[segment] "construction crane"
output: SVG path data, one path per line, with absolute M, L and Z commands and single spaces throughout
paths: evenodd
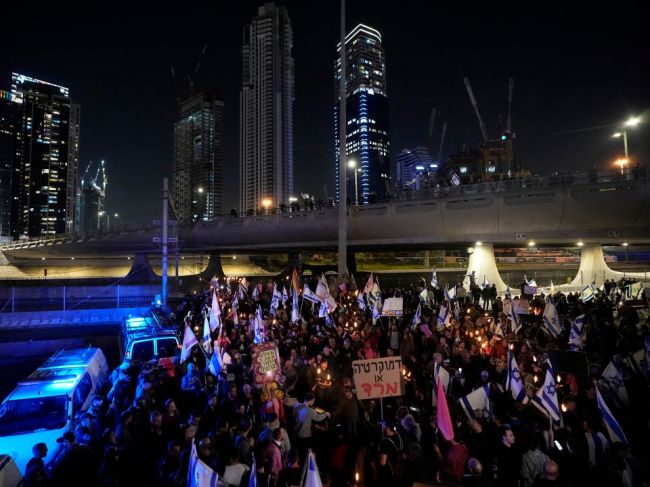
M 439 146 L 438 156 L 437 161 L 438 159 L 438 163 L 441 163 L 442 153 L 443 150 L 446 133 L 447 127 L 447 122 L 444 122 L 441 133 L 440 148 Z
M 511 132 L 511 110 L 513 97 L 514 85 L 514 79 L 510 77 L 509 82 L 508 107 L 507 121 L 506 126 L 508 132 Z
M 477 117 L 484 142 L 488 142 L 488 135 L 486 127 L 482 119 L 478 108 L 477 103 L 470 85 L 469 78 L 465 77 L 463 79 L 471 102 L 474 108 Z
M 429 150 L 433 150 L 433 136 L 435 121 L 438 114 L 437 108 L 434 107 L 431 112 L 430 120 L 428 130 L 427 147 Z
M 102 190 L 105 195 L 106 193 L 108 179 L 106 173 L 105 166 L 105 162 L 103 159 L 99 165 L 98 163 L 94 177 L 92 179 L 88 179 L 88 174 L 93 164 L 93 161 L 90 161 L 85 170 L 83 175 L 81 179 L 81 184 L 82 190 L 87 182 L 92 186 Z M 98 182 L 100 175 L 101 171 L 101 186 Z

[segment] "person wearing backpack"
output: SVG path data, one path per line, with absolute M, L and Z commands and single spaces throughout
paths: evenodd
M 394 486 L 396 481 L 399 481 L 404 475 L 405 458 L 403 441 L 400 435 L 389 421 L 382 421 L 382 428 L 383 437 L 379 446 L 379 471 L 378 473 L 380 486 Z

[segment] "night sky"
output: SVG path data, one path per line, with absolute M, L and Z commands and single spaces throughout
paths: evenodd
M 496 125 L 498 115 L 507 111 L 508 77 L 515 78 L 513 126 L 517 134 L 516 151 L 525 167 L 539 174 L 568 169 L 585 170 L 592 164 L 604 170 L 622 153 L 622 140 L 610 138 L 614 128 L 559 134 L 563 132 L 612 124 L 646 112 L 646 123 L 628 133 L 631 156 L 646 164 L 650 159 L 650 33 L 640 6 L 616 2 L 599 11 L 593 4 L 571 7 L 561 4 L 522 2 L 511 4 L 491 2 L 450 4 L 439 2 L 348 0 L 348 30 L 360 21 L 381 31 L 387 64 L 392 159 L 403 148 L 425 143 L 431 109 L 437 106 L 449 127 L 444 155 L 450 155 L 465 143 L 471 146 L 480 143 L 480 131 L 461 78 L 469 76 L 488 131 Z M 208 46 L 196 83 L 225 94 L 225 211 L 238 203 L 238 105 L 240 81 L 242 28 L 256 13 L 259 1 L 231 2 L 177 2 L 148 7 L 110 2 L 77 8 L 54 6 L 24 9 L 4 5 L 1 17 L 0 87 L 8 89 L 12 70 L 69 87 L 73 101 L 81 103 L 81 171 L 90 160 L 106 159 L 109 177 L 108 208 L 129 223 L 144 222 L 159 217 L 161 177 L 171 174 L 173 133 L 177 97 L 185 87 L 182 78 L 193 71 L 205 42 Z M 333 132 L 333 60 L 339 35 L 338 1 L 301 1 L 285 1 L 293 24 L 296 89 L 294 112 L 295 192 L 322 195 L 323 183 L 334 193 Z M 170 68 L 173 64 L 178 78 L 174 83 Z

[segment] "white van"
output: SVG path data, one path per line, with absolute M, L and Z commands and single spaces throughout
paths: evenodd
M 18 383 L 17 387 L 7 396 L 0 406 L 0 453 L 11 456 L 22 474 L 27 463 L 32 456 L 32 447 L 39 442 L 47 443 L 48 455 L 44 460 L 46 464 L 58 454 L 60 447 L 56 440 L 66 432 L 73 430 L 73 419 L 89 407 L 92 396 L 105 384 L 110 372 L 103 352 L 98 348 L 79 349 L 63 350 L 56 353 L 26 379 Z

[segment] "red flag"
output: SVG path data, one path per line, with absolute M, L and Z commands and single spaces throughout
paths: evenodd
M 437 387 L 437 425 L 444 438 L 448 441 L 450 441 L 454 439 L 453 425 L 452 424 L 446 398 L 440 378 L 438 378 Z

